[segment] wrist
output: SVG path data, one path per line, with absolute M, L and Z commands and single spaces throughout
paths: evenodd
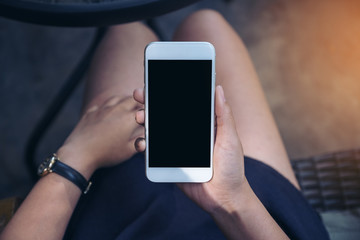
M 77 171 L 82 175 L 84 176 L 86 180 L 89 180 L 90 178 L 97 168 L 91 155 L 90 155 L 85 152 L 79 151 L 75 149 L 68 147 L 70 146 L 64 145 L 57 151 L 57 155 L 60 161 L 66 164 Z
M 254 199 L 254 195 L 256 197 L 247 180 L 245 180 L 242 184 L 240 189 L 230 196 L 229 196 L 227 200 L 222 201 L 222 203 L 214 207 L 210 212 L 210 213 L 214 218 L 228 216 L 233 216 L 239 214 L 240 214 L 245 211 L 251 206 Z
M 224 233 L 228 239 L 288 239 L 286 235 L 275 221 L 255 194 L 248 183 L 247 183 L 239 196 L 238 195 L 237 201 L 219 208 L 212 213 L 212 216 L 219 227 Z M 261 228 L 259 228 L 259 223 L 261 223 Z

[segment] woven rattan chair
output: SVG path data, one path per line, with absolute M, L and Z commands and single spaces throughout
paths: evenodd
M 355 150 L 343 151 L 304 159 L 300 159 L 291 161 L 294 170 L 302 191 L 305 196 L 313 207 L 320 212 L 332 210 L 343 210 L 360 207 L 360 149 Z

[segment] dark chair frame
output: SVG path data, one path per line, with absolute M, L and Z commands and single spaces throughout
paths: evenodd
M 50 3 L 42 2 L 18 0 L 0 0 L 0 16 L 16 20 L 44 25 L 75 27 L 102 27 L 145 19 L 149 19 L 158 16 L 177 10 L 201 0 L 133 0 L 105 2 L 83 3 Z

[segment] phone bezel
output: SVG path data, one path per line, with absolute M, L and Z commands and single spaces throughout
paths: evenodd
M 145 71 L 145 130 L 146 148 L 145 152 L 146 164 L 146 175 L 149 180 L 153 182 L 206 182 L 212 179 L 213 173 L 213 160 L 214 138 L 214 120 L 215 112 L 214 105 L 215 83 L 215 49 L 213 45 L 207 42 L 153 42 L 146 46 L 144 63 Z M 149 167 L 149 157 L 148 146 L 149 142 L 148 113 L 148 60 L 212 60 L 211 105 L 211 122 L 210 157 L 210 167 L 198 167 L 194 168 L 190 167 L 177 168 L 161 167 Z

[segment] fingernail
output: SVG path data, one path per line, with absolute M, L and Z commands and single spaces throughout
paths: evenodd
M 219 93 L 219 94 L 223 102 L 226 102 L 225 95 L 224 96 L 224 91 L 221 85 L 219 85 L 217 86 Z
M 145 139 L 140 137 L 141 138 L 137 138 L 134 143 L 135 149 L 140 152 L 141 149 L 141 152 L 145 151 L 145 149 L 143 151 L 141 148 L 142 143 L 144 145 L 143 147 L 145 148 Z

